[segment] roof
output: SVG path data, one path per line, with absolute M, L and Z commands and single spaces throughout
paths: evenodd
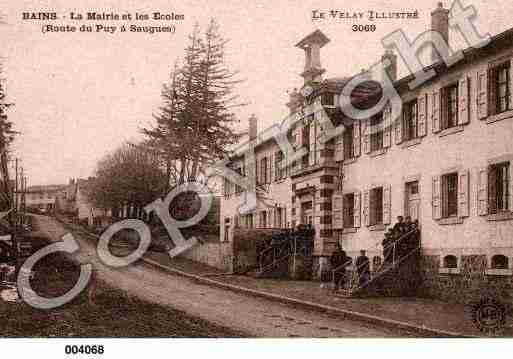
M 315 43 L 320 45 L 320 47 L 322 47 L 331 41 L 330 40 L 330 39 L 319 30 L 315 30 L 315 31 L 308 35 L 295 45 L 295 46 L 303 49 L 309 47 L 310 45 Z

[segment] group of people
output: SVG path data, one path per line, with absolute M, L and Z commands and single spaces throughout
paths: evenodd
M 332 269 L 334 285 L 334 292 L 345 286 L 346 278 L 346 267 L 352 263 L 352 258 L 348 256 L 338 243 L 337 247 L 330 257 L 330 264 Z M 358 276 L 358 284 L 361 286 L 370 280 L 371 276 L 370 269 L 370 262 L 365 250 L 361 250 L 359 255 L 356 259 L 355 265 Z
M 396 224 L 385 233 L 385 237 L 382 242 L 384 259 L 384 265 L 394 262 L 394 255 L 396 259 L 402 258 L 418 248 L 419 242 L 418 232 L 419 226 L 418 220 L 412 221 L 411 216 L 398 216 Z M 341 247 L 337 242 L 337 246 L 330 258 L 330 265 L 333 273 L 334 289 L 336 291 L 345 286 L 346 276 L 346 267 L 352 264 L 352 260 Z M 358 285 L 361 286 L 368 282 L 371 278 L 370 263 L 365 250 L 361 250 L 360 255 L 356 258 L 355 269 L 358 276 Z
M 396 260 L 402 258 L 418 248 L 418 231 L 419 225 L 418 220 L 412 221 L 411 216 L 402 217 L 404 216 L 397 216 L 397 223 L 385 233 L 385 237 L 382 242 L 384 259 L 384 264 L 388 264 L 394 262 L 394 255 Z

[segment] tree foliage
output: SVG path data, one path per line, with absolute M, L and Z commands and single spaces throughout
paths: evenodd
M 162 195 L 166 185 L 165 174 L 159 165 L 159 160 L 155 152 L 145 146 L 139 146 L 131 144 L 124 144 L 112 153 L 107 155 L 98 164 L 95 177 L 90 190 L 90 196 L 95 205 L 102 208 L 110 208 L 119 209 L 125 206 L 132 207 L 140 209 Z
M 226 63 L 225 48 L 226 42 L 219 33 L 219 25 L 212 19 L 203 35 L 196 25 L 189 39 L 182 65 L 175 64 L 168 83 L 163 86 L 162 93 L 163 104 L 154 116 L 156 122 L 153 127 L 142 129 L 149 142 L 164 160 L 166 167 L 166 174 L 171 185 L 175 185 L 200 179 L 202 168 L 207 164 L 224 156 L 228 147 L 236 142 L 237 138 L 232 125 L 236 120 L 233 109 L 242 105 L 234 94 L 234 88 L 240 81 L 236 79 L 237 73 L 230 70 Z

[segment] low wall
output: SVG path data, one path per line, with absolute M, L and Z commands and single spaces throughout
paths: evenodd
M 189 250 L 180 255 L 180 257 L 208 265 L 215 268 L 228 272 L 233 272 L 233 257 L 232 244 L 227 242 L 209 241 L 202 244 L 194 246 Z
M 466 304 L 478 301 L 486 297 L 490 297 L 498 300 L 506 305 L 511 306 L 513 299 L 513 283 L 511 275 L 486 275 L 487 264 L 485 255 L 469 255 L 461 257 L 461 265 L 459 269 L 459 273 L 440 273 L 440 256 L 425 255 L 421 257 L 420 267 L 422 282 L 417 294 L 420 296 L 441 299 L 441 300 Z

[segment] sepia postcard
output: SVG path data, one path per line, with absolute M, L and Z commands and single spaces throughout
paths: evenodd
M 0 337 L 19 347 L 23 338 L 55 338 L 53 349 L 61 357 L 139 356 L 156 353 L 173 338 L 242 338 L 284 338 L 291 347 L 303 338 L 374 338 L 443 338 L 508 338 L 513 336 L 513 44 L 513 2 L 494 0 L 347 1 L 319 0 L 235 1 L 1 0 L 0 13 Z M 123 338 L 134 338 L 122 352 Z M 39 353 L 36 343 L 24 349 Z M 153 345 L 141 339 L 159 339 Z

